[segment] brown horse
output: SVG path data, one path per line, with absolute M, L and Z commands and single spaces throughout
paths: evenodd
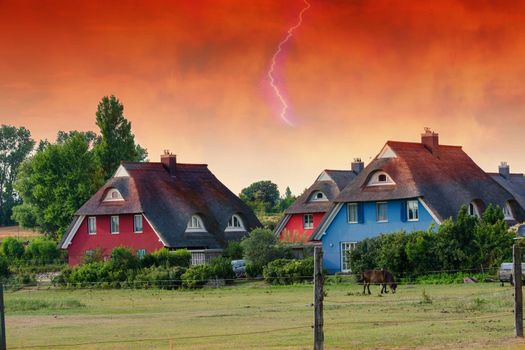
M 368 289 L 368 294 L 371 294 L 370 289 L 370 284 L 381 285 L 381 295 L 383 292 L 388 293 L 387 289 L 387 285 L 391 287 L 392 293 L 396 292 L 397 285 L 393 276 L 389 271 L 382 269 L 380 270 L 370 270 L 366 271 L 361 274 L 361 280 L 363 283 L 363 294 L 365 294 L 365 289 Z

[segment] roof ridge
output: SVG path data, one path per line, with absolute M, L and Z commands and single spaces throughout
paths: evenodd
M 424 146 L 421 142 L 403 141 L 388 140 L 386 143 L 387 144 L 391 144 L 395 143 L 399 144 L 416 145 Z M 440 144 L 437 146 L 442 147 L 457 148 L 462 149 L 462 146 L 456 145 L 450 145 Z

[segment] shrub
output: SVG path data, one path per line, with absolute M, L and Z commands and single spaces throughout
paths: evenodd
M 227 246 L 222 253 L 222 256 L 231 260 L 238 260 L 243 258 L 243 249 L 241 243 L 236 241 L 229 241 Z
M 180 287 L 182 283 L 182 275 L 188 270 L 184 267 L 177 266 L 171 267 L 165 267 L 161 266 L 157 267 L 153 266 L 153 267 L 142 269 L 135 277 L 134 281 L 134 286 L 140 288 L 150 287 L 148 286 L 155 287 L 165 289 L 171 289 Z
M 182 274 L 182 285 L 187 288 L 199 288 L 206 284 L 208 280 L 212 275 L 213 271 L 210 265 L 203 264 L 201 265 L 194 265 L 187 269 L 187 271 Z
M 245 267 L 245 272 L 248 277 L 255 278 L 261 276 L 263 272 L 263 266 L 256 265 L 252 263 L 247 263 Z
M 124 247 L 119 247 L 112 250 L 111 259 L 111 265 L 112 270 L 117 271 L 125 271 L 131 269 L 136 269 L 140 266 L 139 258 L 133 254 L 130 248 Z
M 23 256 L 24 252 L 24 247 L 23 243 L 19 240 L 12 237 L 8 237 L 1 241 L 0 249 L 0 253 L 8 259 L 11 260 L 15 260 L 19 259 Z
M 229 280 L 233 280 L 235 276 L 231 264 L 231 260 L 223 257 L 217 257 L 211 261 L 210 265 L 211 269 L 211 275 L 210 277 Z
M 171 251 L 165 248 L 162 248 L 150 254 L 146 254 L 142 260 L 141 263 L 143 267 L 158 266 L 163 266 L 168 267 L 172 266 L 189 267 L 191 263 L 191 253 L 186 249 L 180 249 L 173 251 Z
M 86 264 L 94 262 L 102 262 L 104 259 L 103 249 L 99 248 L 98 248 L 91 251 L 86 251 L 86 252 L 83 257 L 82 261 L 85 265 Z
M 314 271 L 314 259 L 310 256 L 309 258 L 298 260 L 278 259 L 271 262 L 266 266 L 264 267 L 263 274 L 267 282 L 273 284 L 289 284 L 312 280 Z
M 9 276 L 10 273 L 9 272 L 8 261 L 6 257 L 2 256 L 0 256 L 0 277 L 1 277 L 5 278 Z
M 27 259 L 33 264 L 40 264 L 40 265 L 52 263 L 57 261 L 61 255 L 60 251 L 55 242 L 47 239 L 37 238 L 32 240 L 28 246 L 27 246 L 25 254 Z
M 68 283 L 70 283 L 76 286 L 86 286 L 102 282 L 110 282 L 110 273 L 109 264 L 100 262 L 91 263 L 78 266 L 72 269 L 68 277 L 63 279 Z
M 291 249 L 286 246 L 280 245 L 275 235 L 269 229 L 255 229 L 245 238 L 240 242 L 244 252 L 244 257 L 247 262 L 252 265 L 253 272 L 262 272 L 262 267 L 274 260 L 282 258 L 291 258 Z

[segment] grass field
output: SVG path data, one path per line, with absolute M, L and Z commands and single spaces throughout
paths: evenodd
M 41 237 L 42 235 L 41 233 L 28 229 L 22 228 L 18 226 L 8 226 L 6 227 L 0 227 L 0 242 L 3 238 L 10 237 L 14 237 L 20 239 L 29 240 L 37 237 Z
M 132 290 L 22 290 L 5 294 L 8 349 L 48 348 L 53 349 L 311 349 L 313 337 L 312 333 L 313 309 L 311 305 L 313 291 L 311 285 L 269 286 L 261 282 L 251 282 L 230 287 L 192 291 Z M 512 289 L 494 283 L 432 286 L 400 286 L 396 295 L 379 296 L 375 287 L 371 296 L 361 296 L 361 286 L 353 284 L 328 285 L 325 300 L 325 349 L 459 349 L 525 349 L 525 343 L 513 340 Z

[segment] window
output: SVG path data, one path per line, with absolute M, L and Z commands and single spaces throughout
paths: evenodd
M 239 215 L 234 214 L 230 219 L 227 226 L 226 231 L 245 231 L 243 223 Z
M 506 202 L 505 206 L 503 208 L 504 218 L 507 220 L 513 220 L 514 218 L 512 210 L 511 203 L 510 202 Z
M 344 272 L 349 272 L 351 271 L 350 264 L 350 251 L 354 249 L 356 246 L 356 242 L 341 242 L 341 271 Z
M 419 219 L 419 210 L 418 201 L 416 200 L 409 200 L 411 201 L 407 201 L 407 217 L 408 221 L 418 221 Z
M 122 201 L 124 200 L 122 196 L 118 190 L 114 188 L 110 188 L 112 189 L 109 189 L 104 199 L 104 201 Z
M 202 219 L 197 215 L 192 215 L 187 225 L 187 230 L 185 231 L 204 232 L 206 232 Z
M 313 214 L 305 214 L 303 218 L 303 228 L 306 229 L 312 229 L 313 227 Z
M 138 249 L 136 253 L 136 254 L 139 259 L 143 259 L 146 254 L 146 249 Z
M 324 193 L 320 191 L 314 191 L 310 196 L 310 201 L 327 201 L 328 199 Z
M 358 223 L 358 204 L 356 203 L 348 203 L 347 207 L 348 213 L 348 223 Z
M 479 216 L 479 213 L 477 205 L 473 202 L 472 201 L 469 205 L 468 210 L 469 215 L 474 216 Z
M 382 171 L 376 171 L 370 175 L 370 178 L 367 184 L 367 186 L 372 186 L 391 185 L 395 185 L 395 183 L 392 179 L 386 172 Z
M 376 204 L 377 212 L 376 216 L 377 218 L 377 222 L 388 222 L 388 206 L 387 202 L 379 202 Z
M 140 214 L 138 215 L 134 215 L 134 232 L 137 233 L 142 233 L 143 231 L 143 226 L 142 215 Z
M 206 256 L 204 252 L 191 252 L 192 261 L 191 262 L 192 265 L 200 265 L 206 263 Z
M 88 217 L 88 234 L 93 235 L 97 234 L 96 233 L 96 217 Z
M 119 216 L 111 216 L 111 234 L 118 234 L 119 232 Z

